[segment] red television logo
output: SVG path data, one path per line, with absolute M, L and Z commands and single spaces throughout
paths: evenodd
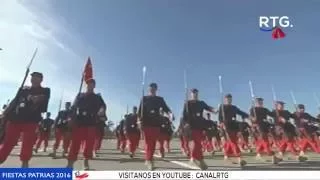
M 89 177 L 89 174 L 87 173 L 80 174 L 79 170 L 78 172 L 75 173 L 76 180 L 84 180 Z

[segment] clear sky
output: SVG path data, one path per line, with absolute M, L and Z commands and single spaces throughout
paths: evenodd
M 266 105 L 271 109 L 272 101 L 271 83 L 274 85 L 278 99 L 288 102 L 288 108 L 292 110 L 293 105 L 289 91 L 294 91 L 298 103 L 306 103 L 308 111 L 315 115 L 317 111 L 317 105 L 313 93 L 320 95 L 319 77 L 320 37 L 319 31 L 320 1 L 316 0 L 295 1 L 287 0 L 278 1 L 218 0 L 103 0 L 86 0 L 24 1 L 2 0 L 0 10 L 0 44 L 3 49 L 0 53 L 0 102 L 4 103 L 13 96 L 19 83 L 22 79 L 26 65 L 34 49 L 39 46 L 39 53 L 31 70 L 44 72 L 44 85 L 52 88 L 52 98 L 50 102 L 50 111 L 55 115 L 62 90 L 64 91 L 64 100 L 72 100 L 78 90 L 80 78 L 87 56 L 92 56 L 94 76 L 97 80 L 97 91 L 102 93 L 109 107 L 108 115 L 111 120 L 116 121 L 125 113 L 127 105 L 137 105 L 141 96 L 142 66 L 147 66 L 146 83 L 157 82 L 159 86 L 159 95 L 163 96 L 178 118 L 181 113 L 184 97 L 183 70 L 187 69 L 188 87 L 197 87 L 200 91 L 200 97 L 209 104 L 216 107 L 220 100 L 218 76 L 222 74 L 225 92 L 233 93 L 235 104 L 247 111 L 250 105 L 250 95 L 248 81 L 253 80 L 255 95 L 264 97 Z M 294 27 L 284 29 L 287 38 L 276 41 L 271 38 L 271 32 L 259 32 L 258 21 L 259 16 L 288 15 Z

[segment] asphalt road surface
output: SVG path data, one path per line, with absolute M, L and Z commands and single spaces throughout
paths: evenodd
M 104 140 L 102 148 L 97 158 L 91 161 L 90 164 L 92 170 L 147 170 L 143 158 L 143 149 L 138 149 L 135 159 L 130 159 L 127 153 L 123 154 L 116 149 L 116 140 Z M 264 161 L 256 161 L 254 153 L 243 153 L 243 157 L 248 163 L 244 170 L 320 170 L 320 154 L 308 153 L 309 161 L 302 163 L 290 159 L 289 152 L 284 161 L 277 165 L 271 165 L 271 158 L 266 157 Z M 185 156 L 181 154 L 178 140 L 174 139 L 171 143 L 171 152 L 166 154 L 166 158 L 162 159 L 157 155 L 155 155 L 155 164 L 156 170 L 165 171 L 169 171 L 200 170 L 189 165 L 188 160 Z M 30 163 L 30 167 L 66 167 L 66 159 L 61 158 L 61 153 L 57 153 L 58 158 L 54 159 L 47 155 L 52 152 L 52 148 L 53 141 L 50 141 L 49 145 L 48 152 L 43 152 L 41 148 L 38 153 L 34 155 Z M 205 159 L 209 167 L 209 170 L 240 170 L 239 166 L 231 161 L 224 161 L 222 153 L 218 152 L 214 157 L 205 153 Z M 20 167 L 19 152 L 20 154 L 20 145 L 17 145 L 5 163 L 0 166 L 5 167 Z M 75 169 L 82 170 L 82 154 L 80 154 L 79 159 L 75 164 Z M 157 150 L 155 154 L 159 154 Z

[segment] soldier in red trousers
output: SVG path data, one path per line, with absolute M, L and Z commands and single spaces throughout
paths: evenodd
M 209 126 L 210 123 L 211 122 L 203 118 L 203 113 L 206 109 L 206 111 L 217 113 L 216 112 L 214 108 L 209 106 L 203 101 L 199 100 L 198 95 L 198 90 L 196 89 L 192 89 L 191 92 L 191 99 L 186 102 L 184 106 L 183 115 L 183 119 L 185 122 L 184 128 L 190 129 L 191 131 L 191 137 L 194 145 L 191 154 L 190 164 L 199 168 L 202 170 L 206 170 L 208 167 L 204 160 L 202 148 L 202 141 L 204 137 L 204 133 L 202 132 L 206 129 L 205 128 Z
M 50 89 L 42 87 L 41 84 L 43 80 L 43 75 L 39 72 L 35 72 L 31 74 L 31 87 L 25 87 L 22 89 L 20 89 L 14 100 L 17 100 L 16 107 L 11 108 L 13 111 L 6 113 L 6 120 L 8 123 L 6 129 L 6 134 L 4 140 L 3 145 L 0 150 L 0 164 L 2 164 L 8 157 L 14 147 L 17 143 L 19 139 L 21 134 L 23 134 L 22 139 L 22 146 L 20 155 L 20 159 L 22 163 L 21 167 L 25 168 L 29 168 L 29 162 L 32 156 L 33 147 L 37 139 L 36 131 L 42 118 L 41 113 L 47 112 L 47 109 L 50 96 Z
M 73 108 L 75 115 L 71 122 L 72 127 L 71 142 L 70 151 L 68 155 L 68 161 L 67 168 L 73 168 L 74 163 L 77 159 L 78 154 L 80 150 L 81 142 L 85 140 L 85 146 L 83 154 L 84 156 L 84 169 L 89 171 L 90 167 L 89 164 L 89 160 L 93 158 L 94 144 L 96 133 L 96 124 L 99 120 L 100 117 L 105 115 L 106 108 L 106 104 L 105 104 L 103 99 L 100 94 L 96 94 L 94 91 L 96 84 L 95 79 L 91 79 L 86 82 L 87 84 L 87 92 L 78 94 L 74 104 Z
M 164 99 L 156 94 L 158 87 L 156 83 L 151 83 L 149 86 L 149 93 L 148 95 L 143 97 L 139 107 L 138 114 L 138 121 L 140 125 L 139 125 L 143 132 L 145 140 L 145 156 L 146 164 L 149 170 L 154 170 L 154 165 L 153 156 L 155 151 L 156 145 L 157 140 L 160 134 L 161 120 L 160 109 L 162 108 L 164 112 L 168 114 L 173 118 L 171 111 L 167 105 Z
M 48 112 L 46 114 L 46 118 L 41 121 L 40 120 L 39 129 L 39 135 L 35 150 L 36 154 L 42 143 L 43 141 L 44 143 L 44 152 L 46 152 L 47 151 L 48 143 L 51 132 L 52 127 L 54 123 L 54 120 L 50 118 L 51 114 L 52 113 Z
M 62 141 L 63 150 L 62 155 L 64 157 L 66 157 L 68 150 L 69 150 L 70 142 L 71 127 L 69 125 L 70 120 L 71 122 L 72 116 L 71 104 L 70 102 L 66 102 L 65 105 L 65 109 L 61 111 L 59 111 L 58 115 L 55 120 L 55 126 L 54 124 L 55 132 L 55 142 L 53 146 L 53 152 L 49 155 L 52 156 L 54 158 L 56 158 L 56 153 Z
M 137 118 L 138 118 L 137 111 L 138 110 L 136 106 L 133 107 L 133 112 L 130 114 L 128 114 L 124 122 L 124 134 L 127 141 L 128 139 L 129 147 L 129 154 L 130 158 L 133 158 L 135 155 L 136 150 L 138 147 L 140 139 L 140 133 L 141 135 L 139 128 L 138 129 Z

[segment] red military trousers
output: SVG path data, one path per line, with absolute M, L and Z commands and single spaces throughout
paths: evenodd
M 55 142 L 53 146 L 54 149 L 58 149 L 60 145 L 61 141 L 63 141 L 63 149 L 66 153 L 67 152 L 70 145 L 70 138 L 68 132 L 64 132 L 62 129 L 58 128 L 56 128 L 55 133 Z
M 42 143 L 43 141 L 44 143 L 44 147 L 47 148 L 48 146 L 48 144 L 50 132 L 40 132 L 38 140 L 36 145 L 36 149 L 39 149 Z
M 158 138 L 159 146 L 160 153 L 163 155 L 165 151 L 165 144 L 166 142 L 166 147 L 169 151 L 169 142 L 170 136 L 166 133 L 160 133 Z
M 156 143 L 160 134 L 160 127 L 145 127 L 143 128 L 145 144 L 144 146 L 145 150 L 145 160 L 153 160 L 153 156 L 155 151 L 156 145 Z
M 104 133 L 103 133 L 98 130 L 97 131 L 95 139 L 95 143 L 94 147 L 95 151 L 100 150 L 102 143 L 104 135 Z
M 230 157 L 230 156 L 233 157 L 240 157 L 240 150 L 238 144 L 238 133 L 233 131 L 229 131 L 228 133 L 229 137 L 230 138 L 225 140 L 227 141 L 224 143 L 224 155 Z
M 85 159 L 92 159 L 93 155 L 94 143 L 95 143 L 96 129 L 93 125 L 93 127 L 79 127 L 75 126 L 72 130 L 71 139 L 70 151 L 68 156 L 68 160 L 74 161 L 77 160 L 78 154 L 80 150 L 80 149 L 81 144 L 84 140 L 85 144 L 84 150 L 83 154 Z
M 3 144 L 0 150 L 0 162 L 4 162 L 7 158 L 11 152 L 14 147 L 17 143 L 19 139 L 21 134 L 22 134 L 22 145 L 20 155 L 20 160 L 23 161 L 28 161 L 32 158 L 33 147 L 37 139 L 37 135 L 36 132 L 38 127 L 38 123 L 24 123 L 8 122 L 7 125 L 6 129 L 6 133 Z
M 138 148 L 140 137 L 140 132 L 130 132 L 126 134 L 126 139 L 128 140 L 129 146 L 129 152 L 131 153 L 135 153 L 136 149 Z
M 204 138 L 204 135 L 202 130 L 192 130 L 192 139 L 194 144 L 191 154 L 191 158 L 195 160 L 201 160 L 203 159 L 202 142 Z
M 264 135 L 261 136 L 263 137 L 257 137 L 255 141 L 256 147 L 256 152 L 260 154 L 266 153 L 268 155 L 273 155 L 273 151 L 271 149 L 271 145 L 269 139 L 268 134 L 264 134 Z

